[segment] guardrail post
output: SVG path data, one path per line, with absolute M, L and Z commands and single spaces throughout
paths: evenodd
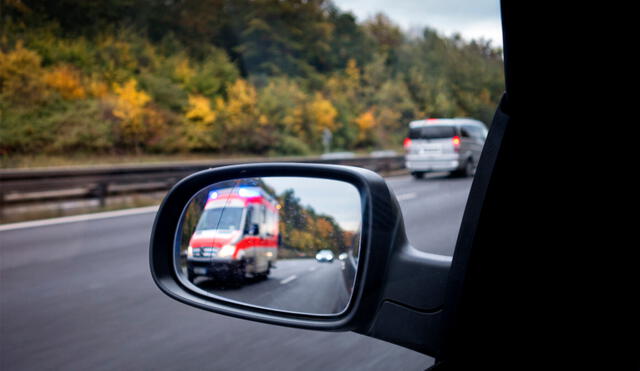
M 91 192 L 91 193 L 94 197 L 98 198 L 100 208 L 101 207 L 105 207 L 106 205 L 106 200 L 108 193 L 108 183 L 104 182 L 99 182 L 96 186 Z

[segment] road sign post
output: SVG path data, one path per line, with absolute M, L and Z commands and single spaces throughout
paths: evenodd
M 323 130 L 322 141 L 325 153 L 331 152 L 330 151 L 330 147 L 332 139 L 332 134 L 330 130 L 326 128 Z

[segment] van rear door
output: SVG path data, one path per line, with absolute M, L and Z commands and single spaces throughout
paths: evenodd
M 460 134 L 458 134 L 455 126 L 443 125 L 429 125 L 431 126 L 426 126 L 411 128 L 409 132 L 409 139 L 411 139 L 411 153 L 428 156 L 430 155 L 437 156 L 445 154 L 450 154 L 455 151 L 452 139 Z

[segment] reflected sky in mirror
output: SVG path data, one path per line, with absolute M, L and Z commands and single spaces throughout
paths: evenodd
M 360 197 L 357 189 L 354 186 L 346 187 L 344 182 L 322 180 L 319 187 L 318 179 L 312 178 L 290 177 L 266 177 L 262 178 L 265 183 L 274 189 L 276 193 L 281 194 L 288 189 L 295 189 L 296 196 L 300 198 L 301 202 L 306 204 L 314 209 L 317 213 L 329 215 L 333 217 L 343 229 L 354 232 L 357 231 L 360 225 L 362 211 L 350 206 Z

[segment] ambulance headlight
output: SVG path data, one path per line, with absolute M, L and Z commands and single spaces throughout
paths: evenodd
M 187 257 L 189 257 L 189 258 L 193 257 L 193 250 L 192 246 L 189 245 L 187 249 Z
M 218 257 L 225 258 L 233 256 L 233 255 L 235 252 L 235 246 L 233 245 L 226 245 L 222 247 L 218 254 Z

